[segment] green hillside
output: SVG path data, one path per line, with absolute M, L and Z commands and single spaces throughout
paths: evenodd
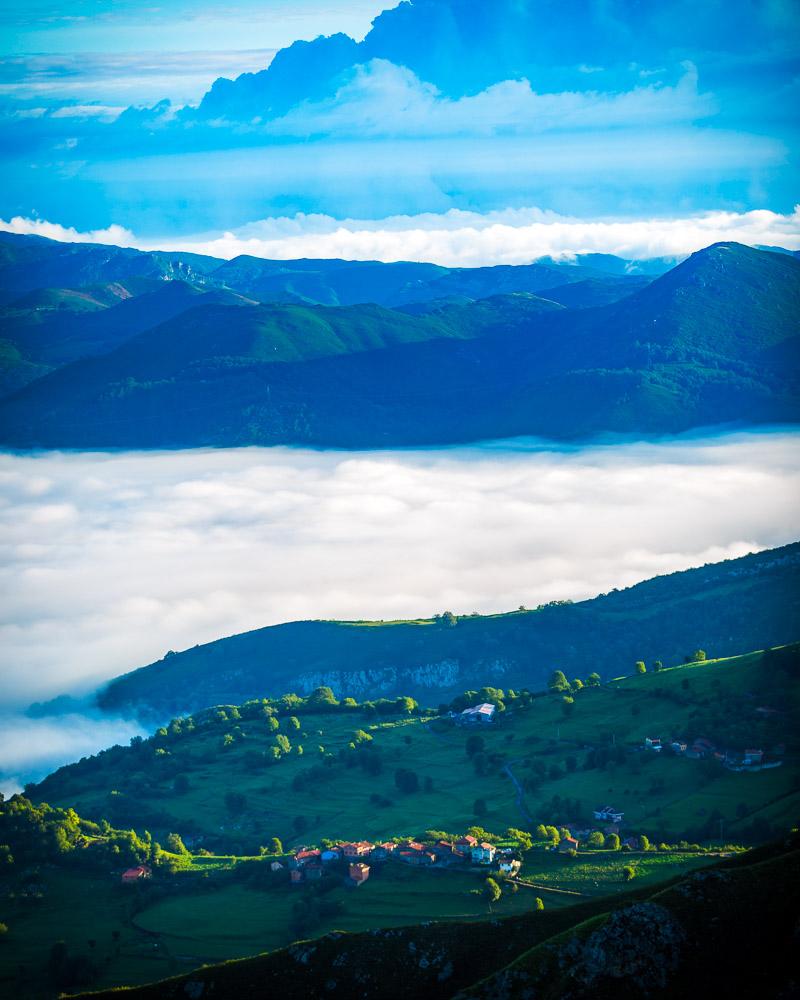
M 797 733 L 800 659 L 796 645 L 767 655 L 759 653 L 654 671 L 575 691 L 570 705 L 558 694 L 540 695 L 490 689 L 472 693 L 465 702 L 491 698 L 506 705 L 496 724 L 480 734 L 481 747 L 469 749 L 467 734 L 448 719 L 420 711 L 409 700 L 334 704 L 328 695 L 254 700 L 238 707 L 224 706 L 175 721 L 146 741 L 115 748 L 61 769 L 29 791 L 36 800 L 72 807 L 91 819 L 107 818 L 117 826 L 145 825 L 157 836 L 176 831 L 223 852 L 254 853 L 267 837 L 371 839 L 421 835 L 426 830 L 462 831 L 477 822 L 492 830 L 548 824 L 592 825 L 592 810 L 607 801 L 625 813 L 625 827 L 658 841 L 701 840 L 720 836 L 758 841 L 790 823 L 800 806 Z M 646 736 L 692 740 L 702 737 L 736 753 L 758 746 L 781 764 L 758 773 L 735 773 L 717 764 L 641 751 Z M 399 768 L 416 775 L 410 788 L 397 777 Z M 755 709 L 781 707 L 774 713 Z
M 676 999 L 699 995 L 720 1000 L 743 991 L 762 997 L 791 996 L 795 972 L 793 930 L 797 917 L 797 891 L 800 886 L 800 858 L 796 839 L 678 880 L 665 888 L 640 890 L 621 897 L 475 924 L 443 923 L 360 934 L 336 933 L 251 959 L 208 967 L 125 993 L 133 998 L 182 998 L 188 996 L 255 998 L 277 992 L 290 1000 L 331 993 L 374 1000 L 444 1000 L 448 998 L 530 998 L 533 983 L 540 997 Z
M 670 909 L 673 898 L 661 885 L 729 857 L 727 872 L 767 863 L 770 852 L 756 850 L 735 861 L 741 846 L 786 833 L 800 807 L 800 645 L 639 673 L 599 686 L 596 678 L 538 695 L 488 689 L 458 698 L 451 709 L 488 697 L 498 706 L 498 721 L 477 731 L 458 727 L 449 716 L 420 710 L 411 700 L 337 703 L 325 689 L 307 700 L 291 697 L 212 709 L 172 723 L 147 740 L 116 747 L 63 769 L 0 806 L 0 920 L 9 928 L 0 952 L 0 983 L 21 998 L 51 997 L 61 988 L 129 986 L 181 973 L 214 977 L 214 996 L 248 995 L 248 977 L 258 970 L 259 988 L 298 954 L 304 974 L 286 980 L 313 993 L 318 978 L 334 968 L 345 991 L 352 956 L 375 946 L 381 965 L 395 961 L 395 943 L 406 953 L 429 955 L 405 982 L 410 996 L 450 996 L 511 965 L 514 983 L 548 959 L 536 946 L 574 928 L 581 937 L 600 928 L 610 913 L 646 899 Z M 417 869 L 396 860 L 372 863 L 370 880 L 356 889 L 346 887 L 347 864 L 335 863 L 319 881 L 291 885 L 284 848 L 299 843 L 324 845 L 330 840 L 416 838 L 428 844 L 466 832 L 514 847 L 522 866 L 515 880 L 468 863 Z M 730 751 L 763 746 L 770 768 L 730 771 L 718 761 L 644 750 L 643 738 L 656 735 L 689 741 L 701 735 Z M 621 846 L 610 837 L 593 845 L 579 827 L 603 830 L 591 814 L 602 802 L 624 811 L 619 837 L 634 839 Z M 550 838 L 567 834 L 538 829 L 565 825 L 581 839 L 577 856 L 550 849 Z M 119 884 L 124 867 L 145 862 L 153 876 L 132 887 Z M 197 970 L 206 963 L 270 952 L 241 964 Z M 490 902 L 485 891 L 489 871 L 497 878 L 501 897 Z M 361 981 L 368 995 L 397 997 L 372 980 Z M 695 911 L 705 881 L 680 882 L 694 888 Z
M 303 695 L 320 685 L 331 685 L 339 696 L 410 695 L 432 705 L 465 689 L 487 685 L 541 689 L 556 664 L 573 677 L 595 670 L 605 679 L 627 672 L 636 660 L 676 663 L 700 646 L 717 657 L 794 641 L 800 616 L 800 543 L 659 578 L 575 604 L 562 602 L 511 614 L 395 622 L 296 622 L 257 630 L 167 655 L 164 659 L 114 680 L 97 697 L 103 710 L 134 712 L 154 718 L 291 690 Z

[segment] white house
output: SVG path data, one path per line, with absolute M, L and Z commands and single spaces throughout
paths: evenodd
M 593 814 L 595 819 L 605 822 L 614 823 L 621 823 L 625 813 L 617 811 L 609 806 L 596 809 Z
M 466 709 L 455 718 L 459 725 L 484 725 L 489 724 L 493 721 L 496 711 L 496 705 L 489 703 L 485 703 Z

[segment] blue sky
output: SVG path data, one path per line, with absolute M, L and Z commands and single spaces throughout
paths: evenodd
M 654 251 L 674 240 L 675 221 L 713 214 L 715 231 L 752 231 L 753 213 L 761 242 L 789 242 L 796 234 L 798 131 L 794 108 L 800 104 L 797 6 L 789 0 L 666 0 L 661 4 L 612 0 L 414 0 L 380 15 L 382 4 L 355 0 L 248 0 L 230 5 L 184 2 L 13 0 L 0 13 L 0 147 L 5 183 L 0 193 L 0 219 L 20 229 L 45 222 L 83 233 L 122 226 L 131 242 L 210 244 L 229 234 L 251 238 L 252 252 L 259 252 L 258 227 L 275 233 L 286 219 L 303 227 L 312 244 L 321 218 L 372 235 L 350 251 L 392 257 L 401 241 L 378 243 L 374 221 L 409 217 L 406 231 L 450 229 L 453 213 L 467 213 L 477 222 L 503 212 L 551 213 L 553 224 L 579 224 L 640 221 L 659 230 Z

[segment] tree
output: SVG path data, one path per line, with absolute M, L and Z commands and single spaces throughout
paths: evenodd
M 268 730 L 271 732 L 275 732 L 279 729 L 280 725 L 279 721 L 274 715 L 270 715 L 266 721 Z
M 663 668 L 663 662 L 660 660 L 655 660 L 653 664 L 653 668 L 654 672 L 660 672 Z
M 282 753 L 289 753 L 291 749 L 291 744 L 287 736 L 284 734 L 279 733 L 276 737 L 276 744 Z
M 705 651 L 701 649 L 697 649 L 692 653 L 691 658 L 691 662 L 696 663 L 703 662 L 707 659 L 707 655 Z
M 601 683 L 601 679 L 600 675 L 596 672 L 592 672 L 587 676 L 586 681 L 586 686 L 591 687 L 599 687 Z
M 288 720 L 289 728 L 296 731 L 300 730 L 301 726 L 299 719 L 295 716 L 290 716 Z
M 562 670 L 555 670 L 552 674 L 548 682 L 548 688 L 554 692 L 563 692 L 569 690 L 569 684 L 565 675 Z
M 468 757 L 473 757 L 476 753 L 484 751 L 485 746 L 485 742 L 483 737 L 477 733 L 472 733 L 467 738 L 465 745 L 466 753 Z
M 173 787 L 175 794 L 180 795 L 185 794 L 190 789 L 190 781 L 187 775 L 183 773 L 176 775 L 174 780 Z
M 506 828 L 505 835 L 508 839 L 515 840 L 519 843 L 521 849 L 525 851 L 532 849 L 533 839 L 529 832 L 516 828 Z
M 477 798 L 474 803 L 473 810 L 474 815 L 480 818 L 485 817 L 488 813 L 488 807 L 484 798 Z
M 642 834 L 639 839 L 640 841 L 640 847 L 642 851 L 648 851 L 652 848 L 648 837 Z
M 545 840 L 549 839 L 547 827 L 543 824 L 539 824 L 536 828 L 535 834 L 537 840 Z
M 405 794 L 411 794 L 419 791 L 419 782 L 418 775 L 410 769 L 400 768 L 395 771 L 395 784 L 399 791 Z
M 499 885 L 495 879 L 490 877 L 485 880 L 483 892 L 490 905 L 498 901 L 501 897 L 502 891 Z
M 455 627 L 458 622 L 458 618 L 450 611 L 446 611 L 441 614 L 439 621 L 446 627 Z
M 593 831 L 588 838 L 588 843 L 590 847 L 597 849 L 603 848 L 605 845 L 605 838 L 602 832 L 598 831 Z
M 282 855 L 284 852 L 283 845 L 281 841 L 278 837 L 273 837 L 270 841 L 269 848 L 269 852 L 274 855 Z
M 577 692 L 583 689 L 585 683 L 579 678 L 574 678 L 571 685 L 573 692 Z
M 231 814 L 238 814 L 243 812 L 246 806 L 246 798 L 244 794 L 234 791 L 228 791 L 225 796 L 225 801 L 226 807 Z
M 622 870 L 622 875 L 623 881 L 629 881 L 633 879 L 636 875 L 636 871 L 634 867 L 630 865 L 625 865 Z
M 315 689 L 307 698 L 307 704 L 311 707 L 325 707 L 339 705 L 331 688 L 327 686 L 322 686 Z
M 640 675 L 645 674 L 647 670 L 645 663 L 642 661 L 637 661 L 635 665 L 635 672 Z
M 618 835 L 614 833 L 608 835 L 606 842 L 606 848 L 614 851 L 619 850 L 620 846 L 620 839 Z
M 539 897 L 535 897 L 534 908 L 537 911 L 544 911 L 545 907 L 543 900 Z
M 182 840 L 179 834 L 175 833 L 169 833 L 166 839 L 166 847 L 171 853 L 185 855 L 189 853 Z

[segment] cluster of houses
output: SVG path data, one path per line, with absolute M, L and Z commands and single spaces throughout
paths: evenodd
M 666 740 L 656 737 L 646 737 L 642 748 L 660 754 L 667 745 L 677 755 L 681 755 L 691 759 L 702 760 L 715 760 L 728 769 L 737 772 L 762 770 L 781 766 L 784 749 L 783 744 L 775 747 L 770 758 L 762 749 L 756 748 L 746 749 L 742 752 L 718 749 L 710 740 L 703 737 L 697 738 L 691 745 L 679 740 Z
M 445 868 L 457 865 L 496 866 L 499 874 L 516 875 L 521 865 L 516 842 L 508 841 L 497 844 L 482 842 L 469 834 L 453 841 L 441 840 L 432 845 L 409 840 L 398 843 L 391 841 L 376 844 L 366 841 L 342 843 L 324 849 L 303 847 L 298 847 L 286 864 L 291 884 L 296 885 L 321 878 L 325 870 L 343 862 L 347 864 L 347 880 L 354 885 L 362 885 L 370 876 L 371 864 L 384 862 L 391 859 L 416 867 L 430 867 Z M 281 871 L 285 866 L 280 862 L 276 861 L 271 864 L 272 871 Z

